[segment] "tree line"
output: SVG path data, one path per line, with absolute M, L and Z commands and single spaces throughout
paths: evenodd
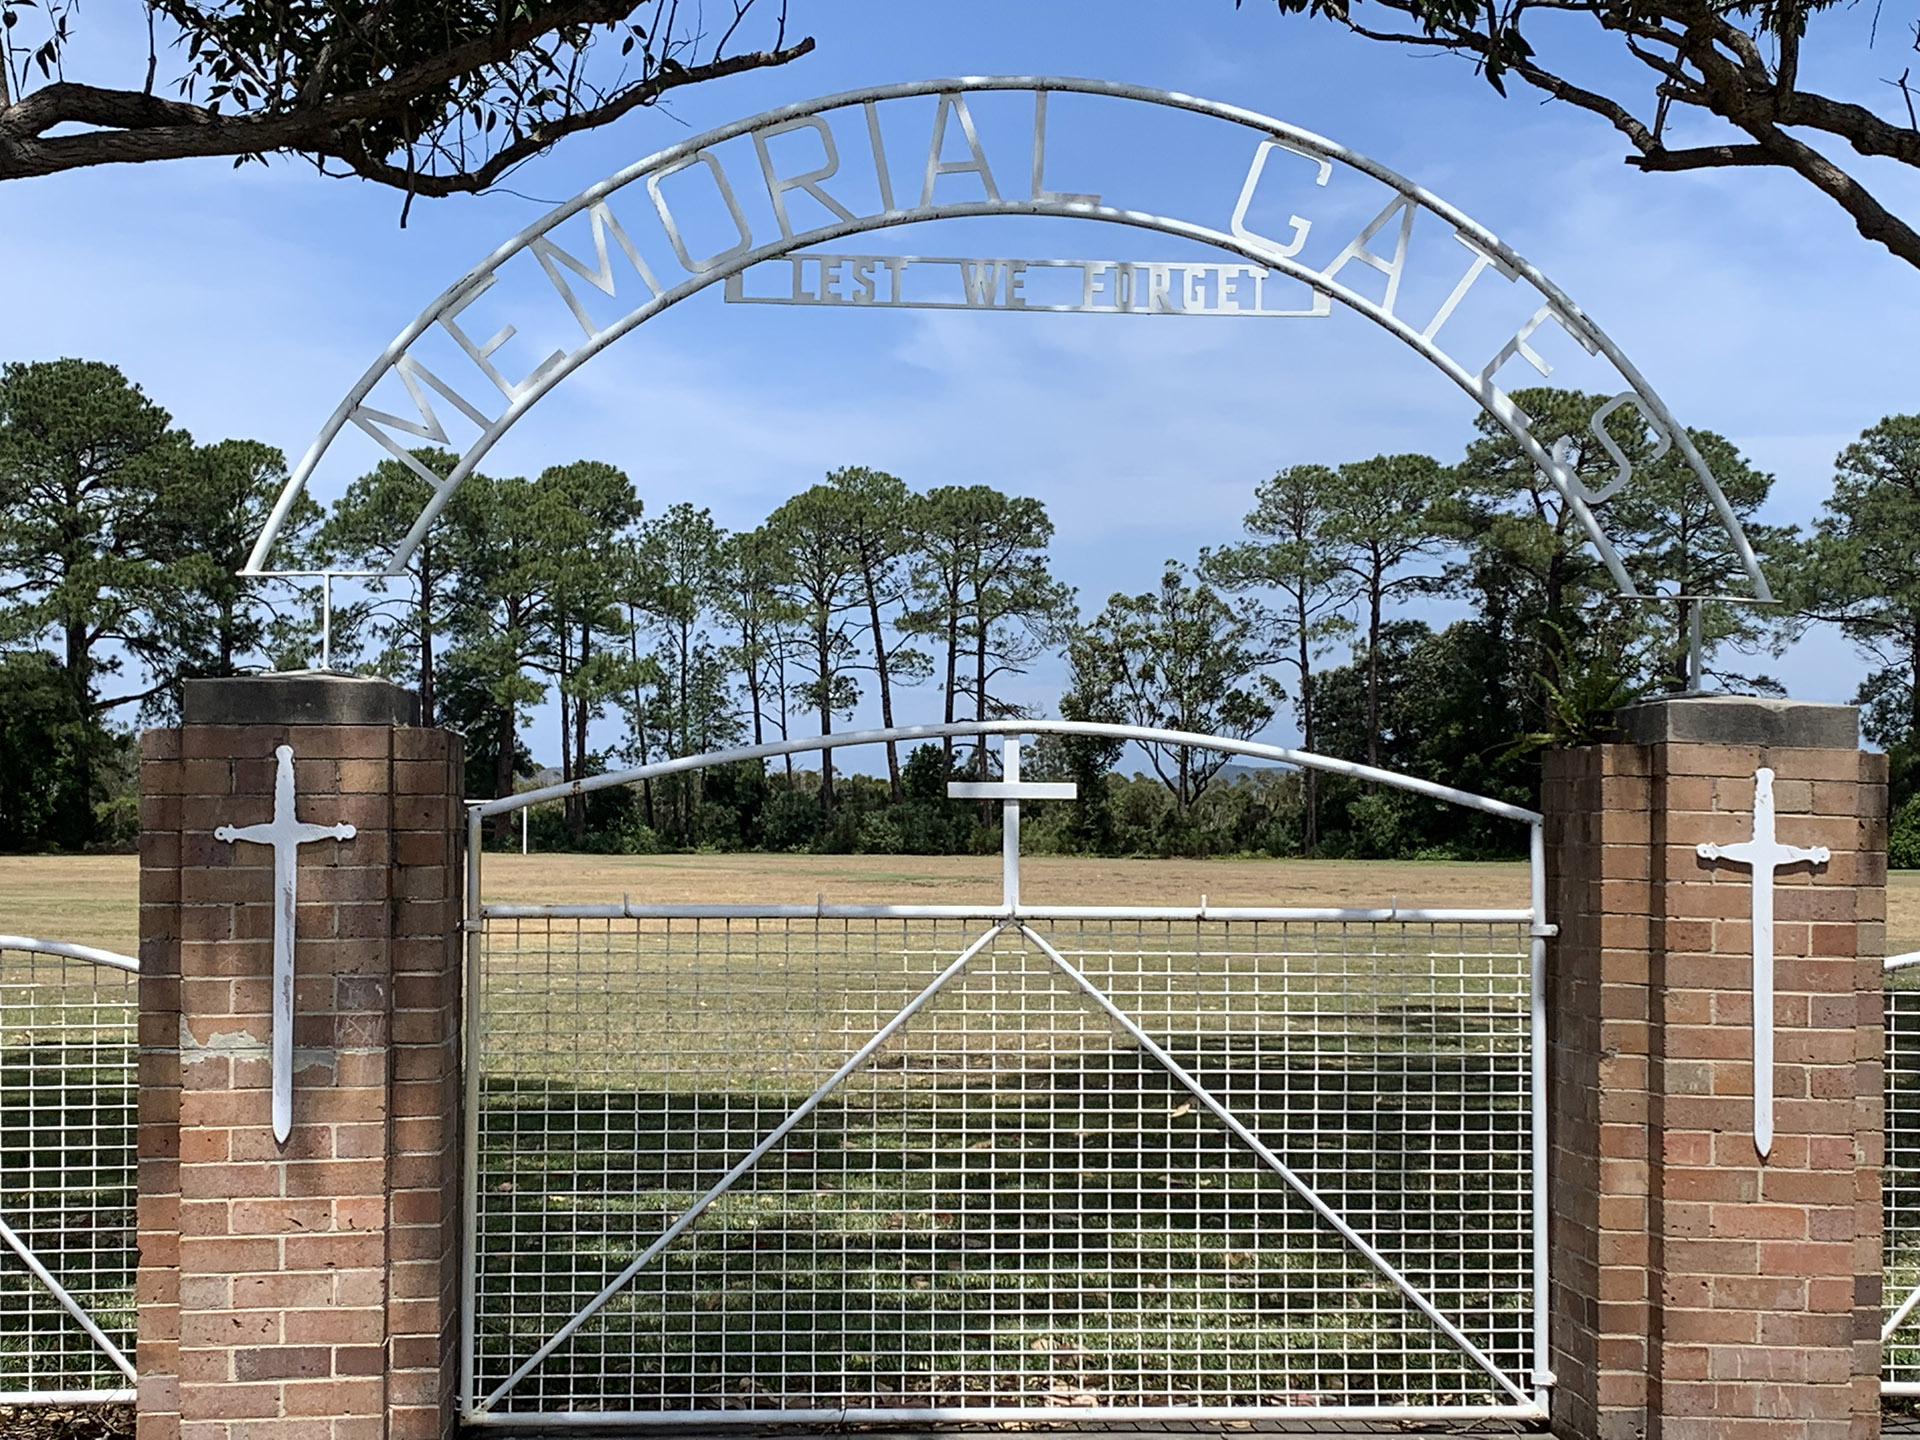
M 557 464 L 530 478 L 474 474 L 399 575 L 348 598 L 332 614 L 335 664 L 394 677 L 419 691 L 425 718 L 465 736 L 469 795 L 510 795 L 551 755 L 562 778 L 844 728 L 863 704 L 889 726 L 938 712 L 945 721 L 1028 717 L 1018 680 L 1045 659 L 1066 671 L 1059 715 L 1251 739 L 1291 717 L 1307 748 L 1525 804 L 1537 798 L 1539 748 L 1600 737 L 1619 704 L 1686 685 L 1689 603 L 1623 599 L 1555 488 L 1498 424 L 1483 416 L 1460 456 L 1395 455 L 1282 469 L 1253 490 L 1241 531 L 1092 608 L 1055 574 L 1045 504 L 983 484 L 915 488 L 879 469 L 843 466 L 785 500 L 753 528 L 730 532 L 689 502 L 649 512 L 628 475 L 598 460 Z M 234 574 L 287 475 L 281 453 L 251 440 L 199 444 L 113 366 L 63 360 L 0 366 L 0 849 L 78 848 L 126 841 L 135 824 L 133 725 L 175 716 L 183 679 L 315 663 L 315 590 L 242 581 Z M 1716 688 L 1780 693 L 1749 666 L 1819 621 L 1835 623 L 1869 662 L 1859 694 L 1868 736 L 1895 755 L 1896 861 L 1920 862 L 1920 802 L 1911 803 L 1920 712 L 1920 416 L 1887 416 L 1837 458 L 1833 492 L 1811 533 L 1756 521 L 1773 482 L 1720 435 L 1691 431 L 1783 599 L 1777 607 L 1707 602 L 1698 615 Z M 1519 837 L 1476 813 L 1338 776 L 1251 771 L 1216 752 L 1049 737 L 1029 750 L 1028 775 L 1078 781 L 1078 801 L 1042 807 L 1028 824 L 1030 846 L 1064 852 L 1468 857 L 1509 853 Z M 542 846 L 633 852 L 685 847 L 954 852 L 997 847 L 997 808 L 946 800 L 949 778 L 988 776 L 996 761 L 984 743 L 951 742 L 886 753 L 883 775 L 837 774 L 832 755 L 710 770 L 579 796 L 532 817 Z M 1685 462 L 1615 422 L 1635 483 L 1606 506 L 1606 526 L 1642 588 L 1707 596 L 1739 588 L 1740 563 Z M 302 499 L 277 552 L 287 570 L 382 566 L 429 493 L 415 467 L 392 458 L 355 480 L 328 509 Z M 1581 436 L 1601 397 L 1542 387 L 1514 395 L 1540 434 Z M 1594 489 L 1615 474 L 1615 457 L 1575 440 L 1566 461 Z M 445 474 L 454 457 L 421 451 L 414 459 Z

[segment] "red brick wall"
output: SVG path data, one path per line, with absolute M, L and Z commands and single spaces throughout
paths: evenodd
M 442 731 L 370 726 L 196 726 L 147 734 L 142 765 L 140 1440 L 366 1440 L 439 1436 L 450 1428 L 456 1333 L 461 764 L 457 739 Z M 294 1128 L 285 1148 L 275 1144 L 269 1122 L 271 856 L 266 847 L 215 841 L 216 825 L 264 822 L 271 814 L 277 744 L 293 746 L 299 819 L 357 826 L 354 840 L 301 846 L 297 921 Z
M 1857 751 L 1673 743 L 1595 746 L 1548 756 L 1545 792 L 1550 918 L 1561 927 L 1549 963 L 1552 1318 L 1556 1433 L 1609 1440 L 1837 1440 L 1878 1434 L 1882 1093 L 1880 961 L 1884 942 L 1886 759 Z M 1700 859 L 1695 845 L 1750 837 L 1755 769 L 1771 766 L 1781 842 L 1832 849 L 1828 865 L 1776 874 L 1776 1141 L 1763 1165 L 1752 1144 L 1749 869 Z

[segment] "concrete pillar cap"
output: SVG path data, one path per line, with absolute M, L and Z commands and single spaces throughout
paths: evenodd
M 1859 747 L 1858 709 L 1852 706 L 1769 698 L 1734 696 L 1673 696 L 1626 706 L 1616 712 L 1615 720 L 1625 740 L 1636 744 L 1697 743 L 1853 750 Z
M 417 695 L 386 679 L 316 671 L 294 671 L 245 676 L 185 680 L 182 689 L 182 720 L 186 725 L 365 725 L 416 726 L 421 714 Z

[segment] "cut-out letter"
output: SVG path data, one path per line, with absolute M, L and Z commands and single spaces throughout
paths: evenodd
M 796 189 L 802 190 L 843 222 L 855 220 L 853 212 L 825 192 L 820 183 L 838 172 L 839 160 L 835 140 L 827 122 L 819 116 L 806 116 L 754 132 L 752 137 L 773 210 L 784 237 L 791 239 L 795 234 L 787 209 L 785 197 L 787 192 Z M 767 142 L 776 136 L 810 128 L 819 134 L 823 148 L 825 164 L 816 169 L 785 177 L 776 175 Z
M 1048 92 L 1040 90 L 1035 92 L 1035 108 L 1033 134 L 1033 149 L 1030 197 L 1036 202 L 1090 208 L 1099 206 L 1100 196 L 1095 193 L 1052 192 L 1045 189 L 1043 178 L 1045 156 Z
M 1422 339 L 1431 343 L 1486 268 L 1493 267 L 1510 283 L 1518 279 L 1518 271 L 1504 261 L 1488 253 L 1472 238 L 1457 229 L 1453 237 L 1475 257 L 1468 269 L 1435 314 L 1421 334 Z
M 739 205 L 720 161 L 710 150 L 702 149 L 692 156 L 665 167 L 648 177 L 647 188 L 678 260 L 690 274 L 701 274 L 752 249 L 751 229 Z M 691 257 L 660 188 L 662 181 L 690 167 L 696 163 L 705 163 L 740 237 L 736 244 L 697 261 Z
M 1386 275 L 1387 283 L 1380 307 L 1388 316 L 1393 314 L 1398 289 L 1404 269 L 1416 208 L 1414 201 L 1407 196 L 1396 196 L 1339 254 L 1322 273 L 1322 278 L 1331 282 L 1344 267 L 1357 260 Z M 1367 244 L 1394 216 L 1398 212 L 1400 216 L 1393 254 L 1389 260 L 1368 249 Z
M 477 285 L 437 317 L 437 322 L 510 402 L 515 402 L 538 387 L 547 375 L 566 360 L 566 352 L 555 350 L 520 382 L 509 381 L 492 361 L 491 356 L 517 333 L 516 326 L 505 325 L 484 343 L 476 343 L 457 322 L 457 317 L 495 282 L 495 276 L 489 275 L 484 284 Z
M 1526 360 L 1543 378 L 1551 375 L 1553 366 L 1527 343 L 1537 329 L 1549 319 L 1555 321 L 1590 354 L 1597 354 L 1598 346 L 1586 336 L 1581 328 L 1571 324 L 1549 300 L 1539 308 L 1515 333 L 1481 371 L 1478 378 L 1484 383 L 1489 382 L 1509 360 L 1517 355 Z
M 989 200 L 998 202 L 1001 197 L 980 143 L 970 111 L 962 94 L 943 92 L 940 96 L 931 138 L 920 204 L 923 208 L 932 204 L 936 180 L 943 175 L 974 172 L 980 179 Z M 946 161 L 941 158 L 949 109 L 958 117 L 970 157 L 966 160 Z
M 445 489 L 445 480 L 413 455 L 411 449 L 393 437 L 392 430 L 443 445 L 453 444 L 423 389 L 423 384 L 441 395 L 482 432 L 489 429 L 493 421 L 411 355 L 401 355 L 394 366 L 420 417 L 416 422 L 361 404 L 350 413 L 350 420 L 396 459 L 438 491 Z
M 1258 247 L 1264 254 L 1277 258 L 1287 258 L 1297 254 L 1307 241 L 1312 222 L 1294 214 L 1289 220 L 1294 232 L 1291 240 L 1284 244 L 1250 229 L 1246 223 L 1246 217 L 1270 154 L 1276 150 L 1285 150 L 1317 164 L 1315 185 L 1326 187 L 1332 171 L 1332 161 L 1298 149 L 1281 141 L 1269 139 L 1260 142 L 1244 181 L 1231 217 L 1230 230 L 1233 235 Z
M 614 217 L 604 201 L 590 207 L 588 213 L 598 268 L 591 268 L 557 245 L 546 234 L 529 241 L 529 248 L 589 339 L 596 338 L 599 332 L 577 295 L 559 271 L 563 265 L 610 297 L 616 296 L 616 283 L 607 246 L 607 235 L 610 231 L 618 246 L 652 295 L 658 297 L 661 287 L 630 238 Z

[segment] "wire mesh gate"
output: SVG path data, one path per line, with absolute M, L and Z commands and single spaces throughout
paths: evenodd
M 1231 1419 L 1267 1415 L 1542 1418 L 1545 1398 L 1541 1142 L 1540 875 L 1536 842 L 1533 909 L 1478 912 L 1021 907 L 483 905 L 470 875 L 469 1244 L 465 1410 L 479 1424 Z
M 1920 1397 L 1920 1226 L 1920 952 L 1888 958 L 1884 1002 L 1885 1052 L 1885 1087 L 1883 1185 L 1885 1319 L 1882 1332 L 1882 1394 Z
M 474 1390 L 499 1415 L 592 1411 L 882 1419 L 931 1411 L 1172 1411 L 1524 1405 L 1532 1341 L 1528 936 L 1525 924 L 1028 921 L 1023 926 L 876 920 L 543 919 L 485 923 Z
M 133 959 L 85 947 L 0 935 L 0 1404 L 133 1400 L 136 1157 L 135 1153 L 137 976 Z

